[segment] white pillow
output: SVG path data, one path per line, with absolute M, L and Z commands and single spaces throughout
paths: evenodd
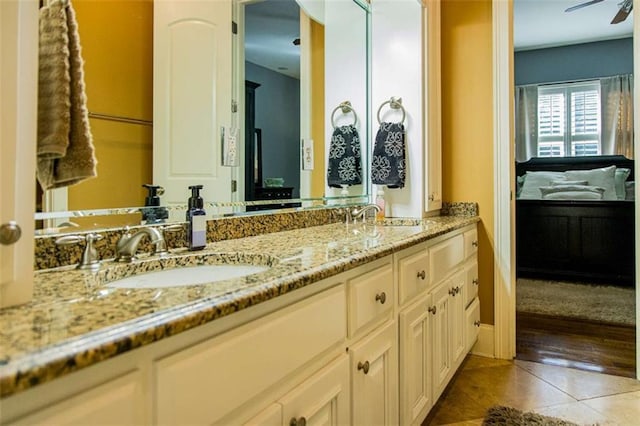
M 625 182 L 625 200 L 634 200 L 635 198 L 635 181 L 631 181 L 629 182 Z
M 570 170 L 565 172 L 566 180 L 587 180 L 590 185 L 605 188 L 602 200 L 618 200 L 615 188 L 615 174 L 616 166 L 608 166 L 610 167 L 587 170 Z
M 626 168 L 617 168 L 615 172 L 615 177 L 614 175 L 615 183 L 615 188 L 617 199 L 621 200 L 625 200 L 625 183 L 630 174 L 630 169 Z
M 551 194 L 560 193 L 569 193 L 573 194 L 581 192 L 587 192 L 598 195 L 595 199 L 602 199 L 603 195 L 605 191 L 604 188 L 594 186 L 582 185 L 558 185 L 552 186 L 540 187 L 541 195 L 543 199 L 548 199 L 547 196 Z M 581 199 L 583 197 L 578 197 Z
M 588 181 L 584 180 L 579 181 L 559 180 L 555 181 L 551 181 L 551 186 L 575 185 L 581 185 L 583 186 L 588 185 Z
M 568 191 L 564 192 L 560 192 L 552 193 L 548 194 L 543 197 L 544 200 L 601 200 L 602 195 L 594 192 L 586 191 Z
M 524 182 L 520 194 L 520 199 L 541 199 L 540 187 L 549 186 L 552 181 L 565 180 L 565 176 L 564 172 L 540 171 L 528 171 L 526 173 Z

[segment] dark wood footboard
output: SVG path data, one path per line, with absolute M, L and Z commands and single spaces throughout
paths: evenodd
M 635 269 L 635 222 L 633 201 L 578 201 L 542 200 L 516 200 L 516 253 L 518 277 L 544 278 L 606 283 L 633 286 Z

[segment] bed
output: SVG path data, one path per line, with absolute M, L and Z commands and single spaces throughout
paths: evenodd
M 635 274 L 635 227 L 633 191 L 634 179 L 634 162 L 622 156 L 592 156 L 584 157 L 533 158 L 529 161 L 516 163 L 517 194 L 516 201 L 516 260 L 518 277 L 565 280 L 633 286 Z M 623 195 L 619 190 L 619 180 L 615 181 L 614 195 L 606 196 L 602 199 L 591 199 L 592 193 L 610 194 L 610 189 L 601 192 L 604 183 L 597 181 L 605 173 L 609 176 L 613 165 L 616 179 L 623 173 Z M 573 192 L 577 199 L 557 199 L 553 185 L 581 190 Z M 592 189 L 573 188 L 574 185 L 596 187 Z M 600 185 L 590 185 L 589 179 Z M 541 181 L 546 184 L 537 187 Z M 563 179 L 569 183 L 564 186 Z

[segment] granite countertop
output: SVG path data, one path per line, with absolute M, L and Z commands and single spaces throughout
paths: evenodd
M 104 283 L 122 277 L 129 266 L 106 261 L 101 271 L 93 273 L 67 267 L 35 272 L 34 298 L 30 304 L 0 310 L 0 399 L 128 351 L 173 335 L 303 287 L 413 245 L 476 222 L 478 217 L 441 216 L 413 222 L 389 222 L 394 226 L 333 224 L 211 243 L 201 252 L 176 252 L 175 256 L 159 261 L 141 260 L 134 266 L 140 270 L 162 269 L 173 266 L 207 262 L 210 258 L 223 257 L 231 263 L 244 261 L 243 257 L 251 257 L 250 261 L 273 266 L 265 272 L 240 278 L 193 286 L 146 289 L 105 288 Z

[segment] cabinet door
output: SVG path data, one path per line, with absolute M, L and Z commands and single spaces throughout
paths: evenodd
M 352 425 L 389 425 L 398 423 L 398 376 L 397 337 L 396 322 L 392 321 L 366 337 L 351 349 L 352 401 Z
M 462 270 L 451 277 L 451 286 L 449 291 L 451 298 L 450 328 L 451 332 L 452 358 L 452 364 L 454 371 L 460 365 L 466 353 L 465 326 L 464 320 L 465 316 L 465 309 L 466 305 L 465 301 L 466 271 Z
M 450 325 L 450 315 L 452 299 L 449 293 L 451 286 L 451 282 L 447 280 L 434 289 L 432 294 L 433 306 L 435 309 L 435 315 L 433 315 L 433 342 L 432 346 L 433 366 L 433 399 L 436 400 L 440 395 L 446 386 L 449 375 L 451 371 L 451 347 L 450 343 L 452 331 Z
M 36 414 L 20 419 L 11 425 L 76 425 L 80 426 L 91 425 L 137 425 L 150 423 L 144 420 L 144 405 L 142 391 L 141 378 L 139 372 L 133 372 L 124 376 L 101 385 L 43 410 Z
M 286 395 L 280 401 L 283 411 L 282 424 L 286 426 L 291 425 L 307 425 L 312 426 L 344 425 L 349 423 L 350 415 L 349 363 L 347 355 L 342 355 L 335 361 L 315 374 Z
M 2 44 L 0 63 L 0 114 L 2 118 L 0 128 L 0 227 L 14 221 L 22 230 L 22 235 L 17 241 L 9 245 L 0 244 L 0 308 L 25 303 L 32 299 L 33 287 L 34 220 L 35 202 L 34 190 L 35 180 L 37 103 L 38 43 L 38 3 L 34 1 L 0 1 L 0 39 Z
M 431 319 L 433 309 L 431 305 L 431 294 L 421 298 L 399 314 L 399 328 L 400 332 L 399 341 L 400 363 L 400 425 L 419 424 L 433 404 L 431 397 L 431 352 L 432 348 L 431 339 Z
M 478 299 L 476 298 L 466 310 L 465 312 L 466 342 L 466 351 L 468 352 L 473 346 L 477 340 L 479 332 L 480 324 L 480 304 Z

